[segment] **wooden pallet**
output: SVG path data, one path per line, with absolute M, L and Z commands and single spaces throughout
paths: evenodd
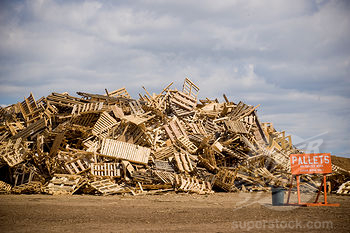
M 81 113 L 94 112 L 100 112 L 104 110 L 104 103 L 102 102 L 96 102 L 98 103 L 93 103 L 75 104 L 73 107 L 71 114 L 73 115 L 77 115 Z
M 31 182 L 23 184 L 16 186 L 13 187 L 11 191 L 14 193 L 19 194 L 26 194 L 41 193 L 43 189 L 43 186 L 41 182 L 37 181 L 31 181 Z
M 186 132 L 181 123 L 177 118 L 174 118 L 173 120 L 168 123 L 170 124 L 164 125 L 164 128 L 165 130 L 172 142 L 176 142 L 176 139 L 180 137 L 180 136 L 184 136 L 187 137 L 187 136 Z
M 157 170 L 161 170 L 171 172 L 175 172 L 174 169 L 168 161 L 158 160 L 154 160 L 155 168 Z
M 77 175 L 85 172 L 89 170 L 90 169 L 91 159 L 85 158 L 86 157 L 81 157 L 69 161 L 65 163 L 65 167 L 69 172 L 69 173 L 73 175 Z
M 90 113 L 83 113 L 72 118 L 71 120 L 72 124 L 88 127 L 92 127 L 96 122 L 101 114 L 92 112 Z
M 184 93 L 190 96 L 195 99 L 197 99 L 198 94 L 199 90 L 199 87 L 194 84 L 191 80 L 186 77 L 183 84 L 183 91 L 182 89 L 183 93 Z
M 65 133 L 64 131 L 59 133 L 58 133 L 55 138 L 52 146 L 51 147 L 49 154 L 49 158 L 50 157 L 56 156 L 61 144 L 65 137 Z
M 187 138 L 189 137 L 181 136 L 177 138 L 177 139 L 180 144 L 181 145 L 192 154 L 196 153 L 196 152 L 198 148 Z
M 97 140 L 91 140 L 91 138 L 88 139 L 83 142 L 84 146 L 85 148 L 86 146 L 86 151 L 89 152 L 97 152 L 97 151 L 99 147 L 99 141 Z
M 197 100 L 191 96 L 179 91 L 174 91 L 176 92 L 172 92 L 170 96 L 170 102 L 188 111 L 192 111 L 195 107 L 197 104 Z
M 104 195 L 109 195 L 119 193 L 123 191 L 124 189 L 124 187 L 113 182 L 109 179 L 105 179 L 103 180 L 97 181 L 90 183 L 90 186 L 97 190 L 99 192 Z
M 203 125 L 202 126 L 202 122 L 194 123 L 195 122 L 192 122 L 188 123 L 188 125 L 192 132 L 194 134 L 207 135 L 207 134 Z
M 226 153 L 230 156 L 234 158 L 236 158 L 240 160 L 244 160 L 249 158 L 249 155 L 246 154 L 242 152 L 238 151 L 231 150 L 230 148 L 224 146 L 222 149 L 222 151 Z
M 163 147 L 157 150 L 154 154 L 155 159 L 159 159 L 160 160 L 168 158 L 174 156 L 175 150 L 173 146 L 166 146 L 168 147 Z
M 122 119 L 128 122 L 130 122 L 136 125 L 140 125 L 148 121 L 149 121 L 155 117 L 155 115 L 153 115 L 151 111 L 145 113 L 137 115 L 128 115 L 123 117 Z
M 29 94 L 31 95 L 27 98 L 25 98 L 23 102 L 19 103 L 17 103 L 17 106 L 20 110 L 24 118 L 28 125 L 33 122 L 39 118 L 40 118 L 40 110 L 38 106 L 32 93 Z
M 160 182 L 161 181 L 158 177 L 154 176 L 151 170 L 148 170 L 144 171 L 134 171 L 132 174 L 133 181 L 140 182 L 144 184 L 156 184 Z
M 209 182 L 206 182 L 197 178 L 192 177 L 188 177 L 181 175 L 177 175 L 176 173 L 175 178 L 175 183 L 176 191 L 181 192 L 185 192 L 201 194 L 206 194 L 213 193 L 211 185 Z
M 127 91 L 125 87 L 124 87 L 122 88 L 121 88 L 111 92 L 108 92 L 108 95 L 111 97 L 122 97 L 130 99 L 131 97 Z
M 236 175 L 234 172 L 226 169 L 220 169 L 218 173 L 215 176 L 215 178 L 214 185 L 228 192 L 232 192 L 237 190 L 234 183 Z
M 55 105 L 63 107 L 74 107 L 74 105 L 79 104 L 85 103 L 89 102 L 80 98 L 74 97 L 67 94 L 53 93 L 46 97 L 48 103 L 52 105 Z
M 141 104 L 140 104 L 139 100 L 135 100 L 137 101 L 133 101 L 129 102 L 129 105 L 131 109 L 131 113 L 135 115 L 141 115 L 145 113 L 145 112 L 142 108 Z
M 242 121 L 238 121 L 226 120 L 225 122 L 224 120 L 225 126 L 226 126 L 228 131 L 232 133 L 237 133 L 248 134 L 248 132 L 243 122 Z
M 117 141 L 112 139 L 103 139 L 100 151 L 100 154 L 110 156 L 115 158 L 122 159 L 137 163 L 143 164 L 147 164 L 151 150 L 150 148 L 143 147 L 128 143 L 124 142 Z
M 72 195 L 75 192 L 83 185 L 88 181 L 81 176 L 77 175 L 59 174 L 55 174 L 54 176 L 49 183 L 46 188 L 46 192 L 49 194 L 54 194 L 52 195 L 59 194 L 68 194 Z
M 27 148 L 22 142 L 22 138 L 18 138 L 14 144 L 11 140 L 10 140 L 2 145 L 0 145 L 0 157 L 11 167 L 13 167 L 23 162 L 27 153 Z
M 169 106 L 172 112 L 173 113 L 178 117 L 182 117 L 182 118 L 187 116 L 191 116 L 194 115 L 195 111 L 192 110 L 192 111 L 187 110 L 182 108 L 176 104 L 172 102 L 169 102 Z
M 23 184 L 32 182 L 36 173 L 36 169 L 35 167 L 24 164 L 21 164 L 17 166 L 13 176 L 14 178 L 14 186 L 22 185 Z
M 103 112 L 95 124 L 92 130 L 92 134 L 96 136 L 99 136 L 104 138 L 108 136 L 109 130 L 114 126 L 118 124 L 118 122 L 111 116 L 106 112 Z
M 123 164 L 123 168 L 125 168 L 125 169 L 129 174 L 131 177 L 132 175 L 135 171 L 135 169 L 131 163 L 128 161 L 124 160 L 120 162 Z M 125 173 L 124 175 L 126 175 Z
M 129 127 L 128 133 L 130 137 L 128 141 L 131 140 L 132 140 L 133 144 L 140 145 L 140 146 L 144 146 L 151 145 L 152 142 L 146 133 L 146 132 L 143 128 L 136 125 L 132 125 L 134 126 Z
M 36 135 L 38 132 L 46 128 L 47 126 L 47 120 L 44 118 L 42 118 L 31 124 L 27 127 L 12 137 L 12 139 L 23 138 L 27 138 L 27 137 Z
M 123 167 L 122 163 L 92 163 L 91 166 L 91 171 L 90 169 L 91 174 L 95 176 L 110 177 L 121 177 L 122 171 L 123 171 Z
M 203 123 L 204 128 L 208 135 L 209 134 L 214 135 L 218 132 L 220 131 L 218 126 L 213 121 L 209 119 L 206 119 Z
M 165 171 L 156 170 L 152 173 L 154 174 L 165 184 L 174 184 L 175 180 L 175 174 L 173 172 L 169 172 Z
M 191 162 L 187 153 L 180 153 L 176 152 L 174 155 L 174 158 L 176 162 L 176 164 L 180 172 L 191 172 L 193 171 L 193 167 L 191 163 Z
M 343 183 L 338 189 L 336 193 L 336 194 L 341 195 L 350 195 L 350 181 L 346 181 L 348 182 Z
M 23 124 L 23 122 L 18 121 L 9 123 L 11 122 L 6 121 L 5 124 L 8 128 L 10 131 L 12 136 L 16 135 L 17 133 L 25 128 Z
M 12 187 L 11 186 L 11 185 L 3 181 L 0 181 L 0 193 L 7 193 L 11 192 Z

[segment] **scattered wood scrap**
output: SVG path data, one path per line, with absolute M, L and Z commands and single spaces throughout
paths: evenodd
M 303 152 L 293 146 L 291 137 L 275 129 L 272 123 L 259 121 L 257 110 L 258 106 L 252 106 L 242 102 L 234 103 L 224 95 L 224 102 L 208 99 L 199 99 L 198 95 L 200 88 L 186 77 L 181 90 L 172 87 L 173 82 L 166 86 L 159 94 L 150 94 L 144 86 L 145 94 L 139 94 L 139 99 L 133 99 L 124 87 L 113 91 L 106 90 L 101 94 L 77 92 L 78 97 L 63 93 L 54 93 L 36 100 L 32 92 L 22 101 L 6 107 L 0 107 L 0 193 L 31 193 L 68 194 L 81 193 L 102 195 L 129 194 L 134 195 L 162 193 L 170 191 L 203 194 L 208 194 L 218 191 L 230 192 L 267 191 L 273 186 L 287 187 L 290 179 L 290 169 L 289 154 Z M 333 190 L 342 195 L 349 195 L 349 171 L 333 164 L 333 173 L 327 177 L 334 183 Z M 301 175 L 302 187 L 308 190 L 317 191 L 318 183 L 311 175 Z

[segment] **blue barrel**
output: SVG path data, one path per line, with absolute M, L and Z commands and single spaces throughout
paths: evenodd
M 284 189 L 279 187 L 278 188 L 274 187 L 273 186 L 271 190 L 272 192 L 272 205 L 275 206 L 279 206 L 284 205 Z

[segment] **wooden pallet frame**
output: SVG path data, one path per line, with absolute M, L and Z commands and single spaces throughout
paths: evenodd
M 69 172 L 70 174 L 74 175 L 78 175 L 87 171 L 90 169 L 91 160 L 84 157 L 80 157 L 82 158 L 77 158 L 72 160 L 65 163 L 65 167 Z
M 54 174 L 53 178 L 52 178 L 47 186 L 45 191 L 49 194 L 55 195 L 58 194 L 69 194 L 71 195 L 87 182 L 87 180 L 81 176 L 77 175 L 59 174 Z
M 127 91 L 125 87 L 124 87 L 122 88 L 121 88 L 111 92 L 108 92 L 108 95 L 111 97 L 122 97 L 130 99 L 131 97 Z
M 123 171 L 123 164 L 121 163 L 92 163 L 91 165 L 91 169 L 90 171 L 93 176 L 108 177 L 121 177 L 121 175 Z
M 139 146 L 132 144 L 115 140 L 111 139 L 103 139 L 101 145 L 100 154 L 110 156 L 118 159 L 122 159 L 137 163 L 143 164 L 147 164 L 151 150 L 150 148 Z
M 47 126 L 47 120 L 44 118 L 42 118 L 31 124 L 27 127 L 12 137 L 12 139 L 23 138 L 28 138 L 29 136 L 33 136 L 37 134 L 40 131 L 46 128 Z
M 113 127 L 118 124 L 117 120 L 115 119 L 106 112 L 103 112 L 95 124 L 92 130 L 92 134 L 95 136 L 99 136 L 104 138 L 108 136 L 109 130 Z
M 336 194 L 341 195 L 350 195 L 350 181 L 346 181 L 348 182 L 343 183 L 338 189 L 336 193 Z
M 197 104 L 197 100 L 194 98 L 184 93 L 179 91 L 174 91 L 176 92 L 172 92 L 170 96 L 170 102 L 188 111 L 192 111 L 196 106 Z
M 105 180 L 101 180 L 90 183 L 90 186 L 97 190 L 99 192 L 103 195 L 110 195 L 114 194 L 119 193 L 124 190 L 124 187 L 113 182 L 109 179 L 103 179 Z
M 197 99 L 198 94 L 199 90 L 200 90 L 198 86 L 194 84 L 191 80 L 186 77 L 183 84 L 183 89 L 182 91 L 186 94 L 190 96 L 195 99 Z
M 242 121 L 237 121 L 227 120 L 225 121 L 224 122 L 226 127 L 229 132 L 233 133 L 248 134 L 246 127 Z
M 79 115 L 80 113 L 95 112 L 100 112 L 105 110 L 103 102 L 95 102 L 97 103 L 93 103 L 75 104 L 73 107 L 71 114 L 74 115 Z

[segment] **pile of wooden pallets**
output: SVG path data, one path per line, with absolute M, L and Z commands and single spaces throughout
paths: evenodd
M 251 106 L 242 102 L 234 103 L 224 95 L 224 102 L 208 99 L 198 99 L 199 87 L 186 78 L 181 89 L 172 88 L 173 83 L 169 84 L 158 94 L 151 94 L 143 87 L 145 94 L 136 99 L 132 99 L 125 88 L 112 91 L 105 90 L 105 94 L 96 94 L 77 92 L 80 97 L 75 97 L 65 93 L 53 93 L 36 101 L 32 93 L 21 102 L 0 109 L 0 193 L 34 193 L 63 194 L 84 193 L 105 195 L 125 193 L 130 193 L 134 195 L 169 191 L 206 194 L 221 190 L 226 192 L 243 191 L 267 191 L 271 185 L 286 187 L 290 178 L 290 169 L 289 154 L 301 152 L 293 146 L 290 136 L 276 130 L 271 123 L 260 122 L 257 113 L 257 106 Z M 349 172 L 334 165 L 333 170 L 336 177 L 345 181 L 349 178 Z M 317 190 L 317 183 L 306 175 L 301 178 L 311 190 Z

